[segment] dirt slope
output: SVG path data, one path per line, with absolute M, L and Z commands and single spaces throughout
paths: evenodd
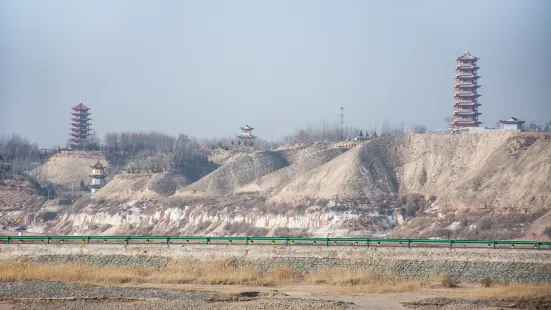
M 461 207 L 524 208 L 532 209 L 551 205 L 551 135 L 535 135 L 506 133 L 504 134 L 466 135 L 408 135 L 375 139 L 360 145 L 340 156 L 303 174 L 282 188 L 273 198 L 283 198 L 287 200 L 304 196 L 330 199 L 336 197 L 373 197 L 385 193 L 405 193 L 412 192 L 438 196 L 440 205 L 455 208 Z
M 259 151 L 235 159 L 224 165 L 216 170 L 188 187 L 188 189 L 201 192 L 207 195 L 213 196 L 233 193 L 237 189 L 263 176 L 285 167 L 289 164 L 281 152 Z
M 393 144 L 389 144 L 385 139 L 378 139 L 357 146 L 328 162 L 302 174 L 279 190 L 271 199 L 291 201 L 306 197 L 332 199 L 338 197 L 349 197 L 353 198 L 364 197 L 376 197 L 386 193 L 396 193 L 399 187 L 393 165 L 396 160 L 392 151 Z
M 48 181 L 49 182 L 67 187 L 73 186 L 78 187 L 82 179 L 85 183 L 89 183 L 88 175 L 90 174 L 91 170 L 90 166 L 95 164 L 99 160 L 104 166 L 108 166 L 104 154 L 100 152 L 74 151 L 63 151 L 53 156 L 43 165 L 31 171 L 31 175 L 35 177 L 41 182 Z
M 293 154 L 286 158 L 292 158 L 294 163 L 287 167 L 283 168 L 259 178 L 239 189 L 237 192 L 261 192 L 266 193 L 286 185 L 310 170 L 331 160 L 345 152 L 345 149 L 319 149 L 315 148 L 312 150 L 303 150 L 297 154 Z

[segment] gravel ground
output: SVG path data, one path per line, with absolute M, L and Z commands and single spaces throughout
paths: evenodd
M 0 283 L 0 297 L 12 298 L 14 303 L 14 310 L 21 309 L 74 309 L 78 310 L 95 309 L 125 309 L 144 310 L 153 309 L 157 310 L 170 309 L 210 309 L 214 310 L 225 309 L 295 309 L 300 310 L 319 309 L 335 310 L 355 308 L 352 304 L 341 302 L 291 298 L 287 298 L 283 296 L 271 296 L 254 292 L 250 294 L 226 294 L 214 292 L 188 291 L 175 291 L 159 289 L 137 288 L 127 288 L 111 286 L 98 286 L 71 284 L 56 282 L 33 281 L 20 283 Z
M 51 309 L 74 310 L 98 310 L 102 309 L 117 310 L 121 309 L 146 310 L 190 309 L 213 310 L 225 309 L 238 310 L 259 309 L 284 310 L 288 309 L 307 310 L 325 309 L 329 310 L 338 309 L 349 309 L 346 305 L 333 302 L 323 301 L 316 301 L 293 299 L 275 299 L 271 300 L 257 300 L 244 302 L 224 303 L 220 302 L 210 303 L 204 303 L 191 300 L 153 300 L 133 301 L 95 300 L 97 301 L 83 300 L 65 301 L 31 300 L 19 301 L 15 303 L 14 310 L 24 309 L 27 310 Z
M 534 309 L 536 310 L 551 309 L 551 294 L 550 296 L 537 298 L 525 299 L 524 298 L 512 299 L 473 300 L 442 298 L 430 298 L 415 302 L 409 302 L 403 303 L 404 307 L 421 310 L 459 310 L 482 309 Z

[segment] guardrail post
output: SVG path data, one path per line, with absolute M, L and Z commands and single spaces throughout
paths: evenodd
M 449 248 L 452 249 L 453 247 L 453 240 L 450 240 Z
M 170 241 L 170 237 L 167 236 L 166 239 L 166 245 L 169 245 Z
M 129 243 L 129 237 L 126 237 L 125 240 L 125 244 L 128 245 Z
M 10 244 L 11 238 L 9 235 L 7 238 L 7 244 Z
M 494 241 L 493 244 L 493 249 L 496 249 L 496 243 L 498 242 Z
M 246 245 L 249 245 L 249 237 L 246 237 L 246 241 L 245 239 L 246 242 Z
M 206 237 L 205 241 L 206 239 L 206 245 L 209 245 L 210 241 L 210 238 Z
M 91 243 L 90 242 L 90 236 L 88 236 L 87 239 L 87 244 Z
M 408 248 L 411 248 L 411 239 L 408 239 Z
M 542 243 L 538 242 L 537 245 L 537 250 L 540 250 L 540 244 Z
M 329 247 L 329 238 L 326 238 L 326 247 Z
M 369 246 L 370 240 L 368 239 L 366 239 L 366 247 L 369 248 Z
M 50 244 L 51 237 L 49 235 L 47 238 L 47 244 Z
M 286 238 L 285 241 L 285 246 L 287 247 L 288 246 L 289 238 Z

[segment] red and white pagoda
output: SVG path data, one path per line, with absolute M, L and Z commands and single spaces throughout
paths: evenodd
M 478 109 L 481 105 L 478 101 L 478 97 L 482 96 L 478 92 L 479 86 L 477 81 L 481 77 L 477 75 L 478 68 L 477 63 L 479 58 L 472 56 L 467 49 L 463 56 L 457 58 L 456 66 L 455 91 L 454 98 L 455 98 L 453 119 L 450 125 L 454 131 L 469 127 L 478 127 L 481 123 L 478 119 L 479 113 Z
M 76 148 L 76 149 L 84 147 L 86 144 L 90 135 L 90 128 L 91 124 L 89 121 L 91 120 L 90 115 L 89 108 L 84 105 L 81 100 L 78 105 L 72 107 L 71 115 L 71 128 L 69 143 L 71 148 Z

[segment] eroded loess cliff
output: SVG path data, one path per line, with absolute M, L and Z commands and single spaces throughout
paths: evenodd
M 496 133 L 464 135 L 407 135 L 374 139 L 347 150 L 335 149 L 323 144 L 241 154 L 216 154 L 221 167 L 191 184 L 178 181 L 178 176 L 164 173 L 140 174 L 119 173 L 98 195 L 81 198 L 64 213 L 52 233 L 112 233 L 253 235 L 296 234 L 324 236 L 378 236 L 391 234 L 414 237 L 525 238 L 546 238 L 544 230 L 551 225 L 551 135 L 530 133 Z M 171 185 L 169 192 L 154 190 L 162 178 L 164 183 Z

